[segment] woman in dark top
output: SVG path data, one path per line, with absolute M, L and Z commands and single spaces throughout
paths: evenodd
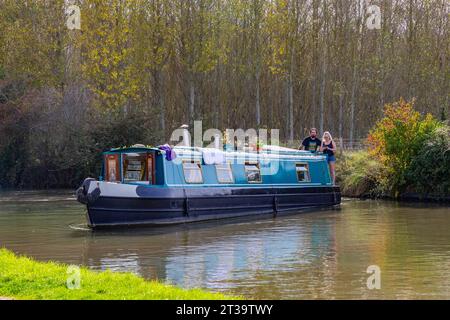
M 336 160 L 335 155 L 336 149 L 336 145 L 333 140 L 331 135 L 329 131 L 324 132 L 320 150 L 321 151 L 327 156 L 327 161 L 329 165 L 330 173 L 332 180 L 334 186 L 335 183 L 335 166 Z

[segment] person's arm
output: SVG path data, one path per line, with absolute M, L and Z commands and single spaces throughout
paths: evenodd
M 301 150 L 305 150 L 306 148 L 306 140 L 305 138 L 302 142 L 302 143 L 299 149 Z
M 322 140 L 320 147 L 320 152 L 324 152 L 324 151 L 326 147 L 324 147 L 324 140 Z
M 318 139 L 317 144 L 316 151 L 317 153 L 317 151 L 322 152 L 321 148 L 322 146 L 322 140 Z

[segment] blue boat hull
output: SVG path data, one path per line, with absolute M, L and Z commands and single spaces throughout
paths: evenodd
M 88 204 L 88 223 L 93 228 L 140 225 L 158 225 L 182 223 L 247 216 L 270 215 L 286 212 L 298 211 L 308 208 L 332 207 L 341 203 L 341 196 L 339 187 L 323 186 L 315 187 L 268 187 L 250 188 L 246 187 L 182 188 L 137 188 L 138 197 L 114 197 L 100 196 L 94 201 Z

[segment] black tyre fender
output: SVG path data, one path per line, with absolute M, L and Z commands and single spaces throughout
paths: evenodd
M 90 199 L 88 198 L 90 198 L 88 193 L 91 182 L 93 182 L 96 180 L 92 178 L 86 178 L 83 182 L 81 186 L 77 189 L 76 193 L 77 199 L 80 203 L 84 204 L 88 204 Z

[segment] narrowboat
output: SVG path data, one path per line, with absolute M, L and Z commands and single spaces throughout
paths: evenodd
M 131 147 L 113 149 L 103 153 L 102 175 L 97 179 L 87 178 L 77 191 L 77 200 L 87 206 L 87 223 L 92 228 L 141 225 L 158 225 L 182 223 L 254 215 L 275 215 L 285 212 L 293 212 L 308 208 L 330 207 L 339 205 L 341 200 L 340 189 L 332 183 L 325 155 L 274 146 L 264 146 L 256 151 L 229 151 L 210 148 L 180 147 L 171 148 L 167 146 L 157 148 L 136 145 Z

